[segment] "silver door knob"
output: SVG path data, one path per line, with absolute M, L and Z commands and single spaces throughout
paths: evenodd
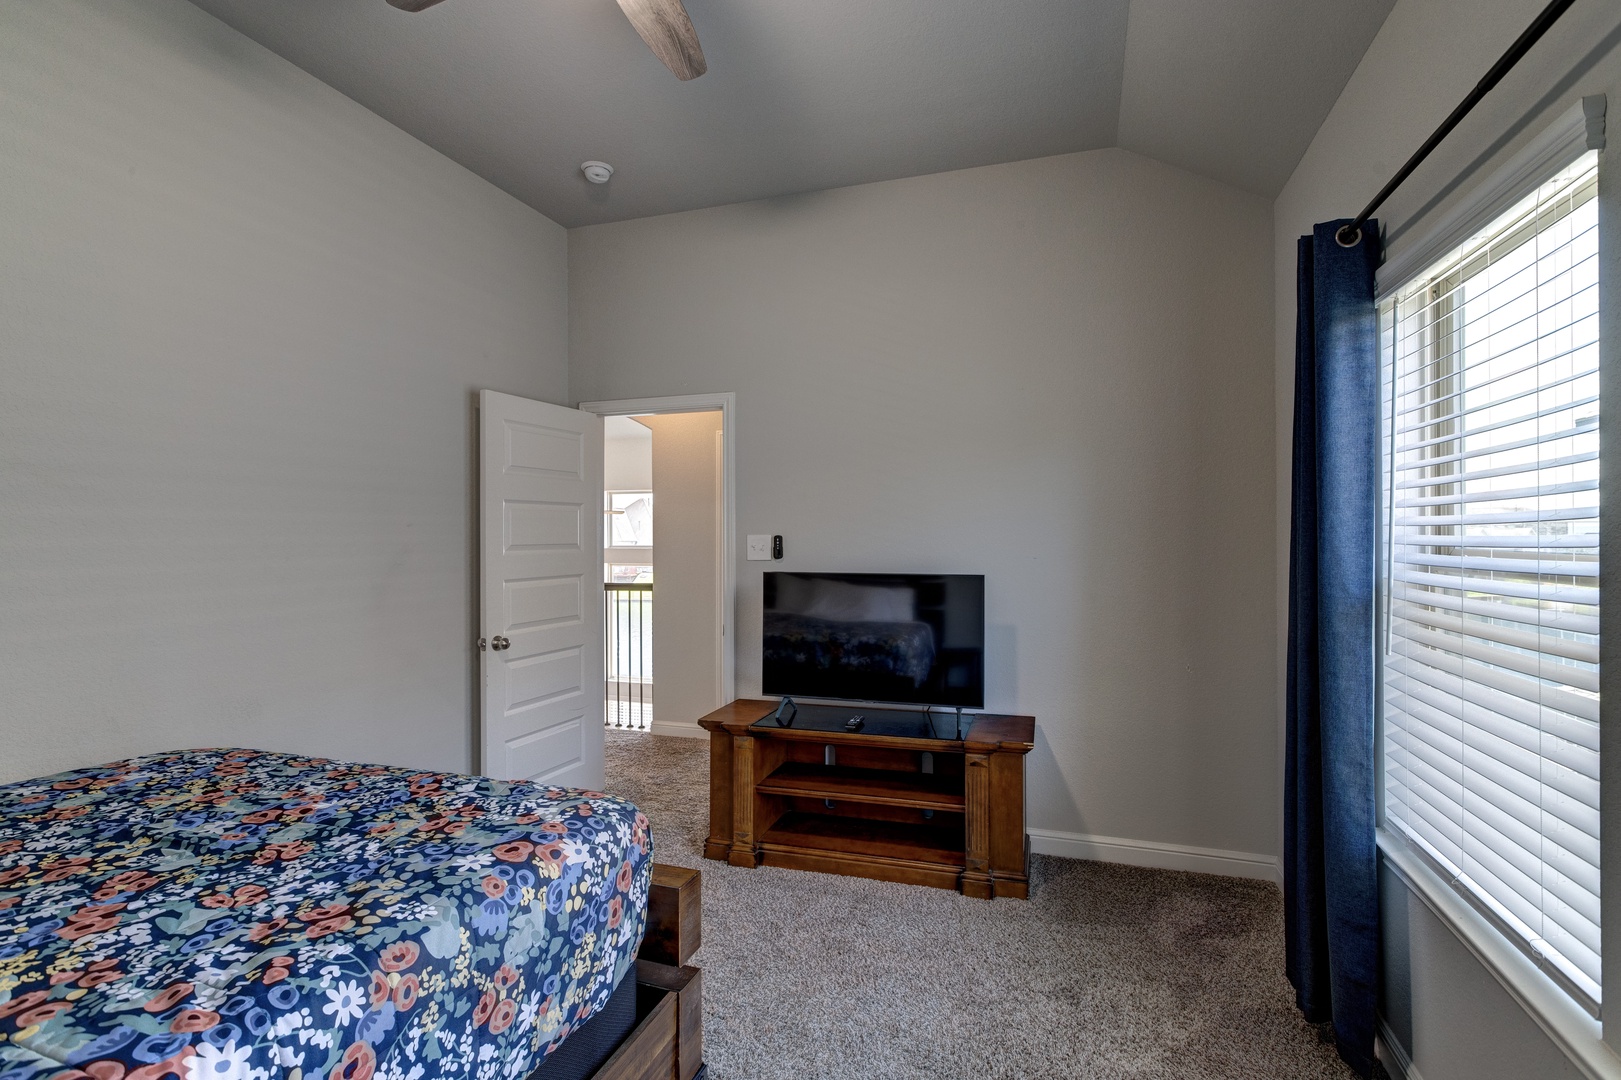
M 491 648 L 496 651 L 501 651 L 510 647 L 510 640 L 500 635 L 495 635 L 491 640 Z
M 477 638 L 477 649 L 481 652 L 486 651 L 487 643 L 484 637 Z

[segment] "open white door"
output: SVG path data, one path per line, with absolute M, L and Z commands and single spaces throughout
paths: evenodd
M 481 392 L 480 445 L 482 696 L 482 772 L 492 777 L 598 789 L 603 785 L 603 422 L 599 415 L 486 390 Z

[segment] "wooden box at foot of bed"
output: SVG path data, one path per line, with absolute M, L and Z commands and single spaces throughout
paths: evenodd
M 655 863 L 649 898 L 647 930 L 635 965 L 634 980 L 626 978 L 610 1003 L 558 1047 L 528 1080 L 701 1080 L 708 1074 L 702 1060 L 702 971 L 686 963 L 701 944 L 700 897 L 701 878 L 697 870 Z

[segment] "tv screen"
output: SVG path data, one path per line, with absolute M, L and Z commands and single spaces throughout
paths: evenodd
M 762 665 L 762 691 L 767 694 L 974 708 L 983 708 L 984 580 L 982 575 L 852 574 L 769 572 L 764 574 Z

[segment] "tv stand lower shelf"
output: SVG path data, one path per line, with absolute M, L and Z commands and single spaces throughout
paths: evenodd
M 799 721 L 787 728 L 756 724 L 776 707 L 775 701 L 741 698 L 700 720 L 711 739 L 710 831 L 704 856 L 742 867 L 769 865 L 941 887 L 984 898 L 1028 896 L 1028 843 L 1024 823 L 1024 757 L 1033 746 L 1034 718 L 976 713 L 967 731 L 952 738 L 916 737 L 871 731 L 825 730 Z M 851 707 L 840 712 L 906 717 L 920 715 Z

